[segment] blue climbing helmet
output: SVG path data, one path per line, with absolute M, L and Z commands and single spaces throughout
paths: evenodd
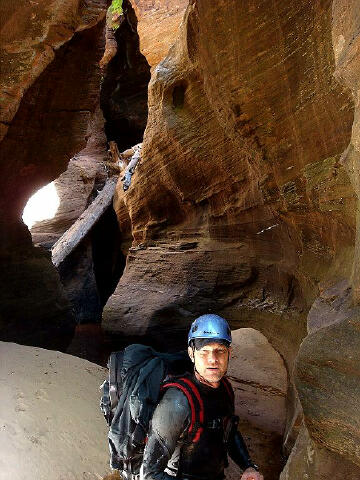
M 205 339 L 224 340 L 230 344 L 231 344 L 232 340 L 230 327 L 225 319 L 215 314 L 205 314 L 195 319 L 190 328 L 188 336 L 188 345 L 190 345 L 190 342 L 195 339 Z

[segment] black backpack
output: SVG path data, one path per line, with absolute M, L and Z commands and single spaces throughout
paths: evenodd
M 103 392 L 100 403 L 100 407 L 109 426 L 109 432 L 108 436 L 110 453 L 110 464 L 112 468 L 129 474 L 138 475 L 140 470 L 150 422 L 151 418 L 164 390 L 172 387 L 179 388 L 187 397 L 191 410 L 191 422 L 188 431 L 190 441 L 197 442 L 203 430 L 204 408 L 200 394 L 189 373 L 194 368 L 186 352 L 171 354 L 160 353 L 147 346 L 135 344 L 130 346 L 121 352 L 115 352 L 110 355 L 108 364 L 109 372 L 109 377 L 101 387 Z M 233 401 L 234 396 L 232 388 L 228 380 L 222 379 L 227 391 Z

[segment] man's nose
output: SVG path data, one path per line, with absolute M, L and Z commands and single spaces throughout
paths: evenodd
M 211 352 L 210 352 L 208 356 L 208 362 L 211 363 L 215 363 L 217 361 L 217 357 L 215 353 Z

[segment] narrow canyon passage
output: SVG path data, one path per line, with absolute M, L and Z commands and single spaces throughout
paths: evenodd
M 211 311 L 228 319 L 234 338 L 233 358 L 228 373 L 234 388 L 241 431 L 266 480 L 360 479 L 359 295 L 358 180 L 359 123 L 358 116 L 360 16 L 357 0 L 273 0 L 270 8 L 264 0 L 208 2 L 204 0 L 114 0 L 31 2 L 25 6 L 6 0 L 0 8 L 3 23 L 1 27 L 0 170 L 1 346 L 9 355 L 29 357 L 43 355 L 55 366 L 64 352 L 78 358 L 75 369 L 88 368 L 100 379 L 109 353 L 132 343 L 149 344 L 160 351 L 174 352 L 185 347 L 189 324 L 198 316 Z M 59 200 L 52 217 L 38 221 L 28 229 L 21 219 L 27 202 L 40 187 L 50 185 Z M 32 392 L 30 384 L 23 388 L 42 403 L 58 372 L 53 367 L 40 375 L 51 375 L 50 383 Z M 18 413 L 27 409 L 22 388 L 13 395 Z M 95 441 L 96 473 L 100 479 L 106 453 L 98 453 Z M 46 425 L 29 439 L 35 447 L 45 435 Z M 231 464 L 226 478 L 239 478 L 239 471 Z M 53 254 L 59 244 L 65 253 L 57 263 Z M 82 441 L 97 435 L 87 429 Z M 41 353 L 41 347 L 56 353 Z
M 115 142 L 118 151 L 122 151 L 142 141 L 147 117 L 147 85 L 150 78 L 150 68 L 145 58 L 139 51 L 139 40 L 136 28 L 137 20 L 130 3 L 124 2 L 123 9 L 118 28 L 114 30 L 107 24 L 106 35 L 110 34 L 116 45 L 114 55 L 102 69 L 102 76 L 97 106 L 88 128 L 88 138 L 86 147 L 71 158 L 66 171 L 53 183 L 59 199 L 59 205 L 52 218 L 36 222 L 31 228 L 33 243 L 50 251 L 61 237 L 74 222 L 94 201 L 104 186 L 107 179 L 114 173 L 111 168 L 111 158 L 109 145 Z M 114 342 L 108 339 L 109 345 L 103 345 L 104 338 L 100 326 L 103 307 L 114 290 L 124 270 L 126 258 L 126 250 L 112 205 L 110 205 L 91 229 L 76 247 L 58 266 L 58 273 L 77 326 L 74 339 L 67 350 L 73 354 L 104 364 Z

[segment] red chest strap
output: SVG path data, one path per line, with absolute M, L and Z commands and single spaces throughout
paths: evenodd
M 191 422 L 188 431 L 192 438 L 192 442 L 194 443 L 198 442 L 204 429 L 204 404 L 199 391 L 194 382 L 190 379 L 185 377 L 177 378 L 172 381 L 167 381 L 162 385 L 161 390 L 172 387 L 180 389 L 186 396 L 190 406 L 191 412 Z M 230 400 L 233 411 L 234 409 L 234 392 L 230 382 L 226 377 L 222 377 L 221 382 Z
M 183 377 L 181 378 L 177 378 L 172 381 L 167 381 L 162 385 L 161 390 L 172 387 L 180 389 L 186 396 L 190 406 L 191 412 L 191 422 L 187 433 L 191 436 L 193 444 L 194 443 L 198 442 L 203 431 L 204 415 L 204 405 L 198 389 L 194 383 L 189 378 Z

